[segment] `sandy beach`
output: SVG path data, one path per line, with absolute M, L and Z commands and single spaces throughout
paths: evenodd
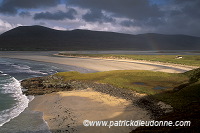
M 38 55 L 36 54 L 32 55 L 26 54 L 28 55 L 15 54 L 17 53 L 13 54 L 12 53 L 6 54 L 7 53 L 0 55 L 0 57 L 6 57 L 11 58 L 24 59 L 37 61 L 53 63 L 61 64 L 66 65 L 74 66 L 97 71 L 102 71 L 121 70 L 144 70 L 157 71 L 173 73 L 179 73 L 184 72 L 195 68 L 197 67 L 179 65 L 175 64 L 162 63 L 156 62 L 143 61 L 133 60 L 127 60 L 107 59 L 92 58 L 72 57 L 62 57 L 56 56 Z
M 95 91 L 91 88 L 83 90 L 76 90 L 49 94 L 38 96 L 29 104 L 29 109 L 36 111 L 43 112 L 43 116 L 44 120 L 48 123 L 50 130 L 54 133 L 66 132 L 75 133 L 87 133 L 91 132 L 98 133 L 104 132 L 105 133 L 126 133 L 131 131 L 137 127 L 112 127 L 110 128 L 101 126 L 97 127 L 83 127 L 83 120 L 99 121 L 103 120 L 104 121 L 131 120 L 150 120 L 150 117 L 147 111 L 133 104 L 133 102 L 122 98 L 111 96 L 111 95 Z M 122 70 L 146 70 L 166 72 L 173 73 L 179 73 L 187 71 L 193 69 L 193 67 L 179 65 L 159 63 L 144 61 L 125 60 L 103 59 L 90 58 L 68 57 L 61 57 L 42 55 L 33 55 L 7 54 L 3 54 L 5 55 L 0 55 L 0 57 L 4 57 L 22 59 L 53 63 L 68 65 L 99 71 Z
M 102 126 L 96 127 L 83 127 L 83 120 L 100 121 L 106 121 L 129 120 L 150 120 L 150 118 L 147 111 L 136 106 L 131 104 L 132 102 L 121 98 L 117 98 L 100 92 L 95 91 L 89 88 L 85 90 L 78 90 L 62 92 L 54 93 L 41 96 L 36 96 L 34 100 L 30 103 L 29 108 L 35 111 L 39 111 L 44 113 L 44 118 L 47 122 L 52 132 L 63 132 L 88 133 L 92 132 L 97 133 L 126 133 L 131 131 L 137 127 L 124 127 L 126 126 L 118 127 L 110 127 L 112 128 Z

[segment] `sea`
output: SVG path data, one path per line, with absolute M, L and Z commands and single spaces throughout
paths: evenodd
M 23 93 L 24 89 L 21 87 L 20 82 L 24 79 L 35 77 L 40 77 L 54 74 L 58 72 L 69 71 L 77 71 L 83 73 L 97 72 L 96 71 L 82 68 L 78 67 L 58 64 L 41 62 L 35 61 L 18 59 L 4 58 L 0 57 L 0 133 L 50 133 L 49 128 L 47 124 L 43 119 L 43 113 L 30 110 L 27 105 L 34 99 L 34 96 L 25 96 Z M 132 54 L 155 55 L 160 55 L 164 54 L 169 55 L 199 55 L 200 53 L 199 51 L 67 51 L 67 53 L 91 54 Z M 24 55 L 45 55 L 52 56 L 52 54 L 58 53 L 58 51 L 48 52 L 25 52 L 14 51 L 10 52 L 0 52 L 0 55 L 8 54 L 6 55 L 13 54 L 11 55 L 17 54 Z
M 93 70 L 90 70 L 72 66 L 62 65 L 51 63 L 47 63 L 34 61 L 17 59 L 5 58 L 0 58 L 0 133 L 50 133 L 49 128 L 47 124 L 43 119 L 42 116 L 43 116 L 42 112 L 37 112 L 29 110 L 28 106 L 29 102 L 33 100 L 35 96 L 25 96 L 23 93 L 24 89 L 21 87 L 20 82 L 21 80 L 34 77 L 38 77 L 50 75 L 54 74 L 58 72 L 69 71 L 78 71 L 83 73 L 94 72 Z

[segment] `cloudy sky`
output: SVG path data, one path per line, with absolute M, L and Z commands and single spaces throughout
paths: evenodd
M 25 25 L 41 25 L 52 28 L 60 30 L 86 29 L 91 30 L 105 31 L 109 31 L 134 34 L 149 33 L 176 34 L 183 34 L 196 36 L 200 36 L 200 0 L 0 0 L 0 34 L 8 30 L 18 26 Z

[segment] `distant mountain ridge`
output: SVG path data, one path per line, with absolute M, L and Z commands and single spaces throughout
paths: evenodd
M 83 30 L 61 31 L 56 30 L 41 26 L 20 26 L 4 33 L 0 35 L 0 50 L 159 50 L 200 50 L 200 37 L 189 36 L 185 35 L 168 35 L 151 33 L 134 35 L 111 32 L 97 31 Z

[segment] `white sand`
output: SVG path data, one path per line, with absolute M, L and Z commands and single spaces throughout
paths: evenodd
M 30 103 L 30 107 L 32 110 L 39 111 L 44 113 L 44 118 L 48 123 L 51 130 L 55 132 L 59 131 L 72 132 L 91 133 L 89 132 L 98 133 L 117 133 L 130 132 L 137 127 L 113 127 L 109 129 L 108 127 L 84 127 L 82 123 L 84 119 L 85 120 L 113 120 L 111 121 L 120 120 L 150 120 L 150 117 L 148 116 L 146 111 L 136 106 L 132 105 L 132 103 L 123 99 L 116 98 L 109 95 L 96 92 L 91 89 L 79 91 L 62 92 L 56 93 L 40 96 L 36 96 L 36 98 Z M 98 71 L 123 70 L 146 70 L 167 72 L 174 73 L 178 73 L 187 71 L 192 69 L 196 67 L 193 67 L 170 64 L 141 61 L 126 60 L 100 59 L 86 58 L 54 57 L 42 55 L 37 55 L 3 54 L 5 55 L 0 55 L 0 57 L 5 57 L 31 60 L 62 64 L 80 67 L 88 69 L 92 69 Z
M 10 54 L 0 55 L 0 57 L 5 57 L 22 59 L 26 59 L 30 60 L 47 62 L 75 66 L 98 71 L 102 71 L 119 70 L 146 70 L 157 71 L 173 73 L 179 73 L 183 72 L 196 68 L 196 67 L 185 66 L 172 64 L 160 63 L 151 62 L 145 61 L 125 60 L 104 59 L 90 58 L 82 58 L 76 57 L 78 58 L 62 57 L 56 57 L 41 55 L 27 55 L 13 54 L 15 55 Z
M 120 127 L 112 127 L 110 128 L 101 126 L 99 127 L 84 127 L 82 123 L 85 120 L 102 121 L 100 120 L 106 121 L 129 120 L 150 120 L 150 117 L 148 116 L 146 111 L 136 106 L 132 105 L 131 101 L 129 101 L 98 92 L 94 91 L 91 89 L 85 89 L 87 90 L 72 91 L 62 92 L 45 95 L 41 96 L 37 96 L 30 104 L 30 109 L 37 111 L 44 112 L 44 118 L 47 122 L 53 132 L 60 131 L 58 130 L 64 131 L 68 130 L 70 132 L 91 133 L 89 132 L 96 133 L 127 133 L 131 131 L 137 127 L 128 127 L 124 126 Z

